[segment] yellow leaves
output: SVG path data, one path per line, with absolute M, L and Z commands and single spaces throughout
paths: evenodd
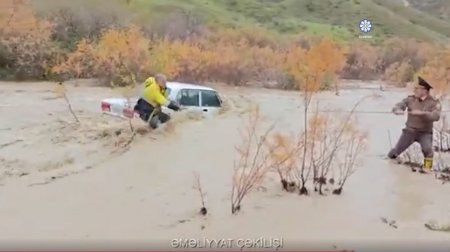
M 295 162 L 298 149 L 297 143 L 295 141 L 295 137 L 278 132 L 271 135 L 267 144 L 270 151 L 271 158 L 275 165 L 282 164 L 286 165 L 290 167 Z
M 414 73 L 413 67 L 409 62 L 405 61 L 406 62 L 396 62 L 390 65 L 385 71 L 383 76 L 383 80 L 384 80 L 391 84 L 395 84 L 399 86 L 405 86 L 408 81 L 410 80 Z
M 0 3 L 0 32 L 3 36 L 14 37 L 18 37 L 25 36 L 29 39 L 41 40 L 49 37 L 52 25 L 48 22 L 41 20 L 37 19 L 32 10 L 30 6 L 28 1 L 8 0 L 2 0 Z
M 20 74 L 20 77 L 39 77 L 46 76 L 53 60 L 52 55 L 55 49 L 51 36 L 52 30 L 52 24 L 44 20 L 40 20 L 35 16 L 31 7 L 28 1 L 10 0 L 0 1 L 0 40 L 6 52 L 14 57 L 14 61 L 10 66 L 15 74 Z
M 444 50 L 439 54 L 428 62 L 423 68 L 419 70 L 418 74 L 429 82 L 433 87 L 433 93 L 438 96 L 448 95 L 450 88 L 450 48 L 446 48 L 448 49 Z
M 58 74 L 67 73 L 74 73 L 75 77 L 79 78 L 85 75 L 88 75 L 88 72 L 93 70 L 93 68 L 95 65 L 94 60 L 95 54 L 95 50 L 88 40 L 82 39 L 77 45 L 76 50 L 66 55 L 66 60 L 57 64 L 52 67 L 51 72 Z
M 104 31 L 98 42 L 93 42 L 83 39 L 77 45 L 76 50 L 68 54 L 65 61 L 52 68 L 53 73 L 69 73 L 76 78 L 85 77 L 92 77 L 105 78 L 106 83 L 116 82 L 119 85 L 128 85 L 136 83 L 136 75 L 140 77 L 145 76 L 150 74 L 149 63 L 151 56 L 149 50 L 150 40 L 146 38 L 139 28 L 134 26 L 130 26 L 125 29 L 116 29 L 112 28 Z
M 152 44 L 151 61 L 149 65 L 155 72 L 164 72 L 168 78 L 173 78 L 178 74 L 180 66 L 178 59 L 183 52 L 184 48 L 182 46 L 181 42 L 177 42 L 173 43 L 167 39 L 161 39 L 163 40 L 156 41 Z
M 294 47 L 287 51 L 285 62 L 286 67 L 289 73 L 293 76 L 301 90 L 308 92 L 315 92 L 320 89 L 326 77 L 334 77 L 343 68 L 345 61 L 344 51 L 335 43 L 329 39 L 323 39 L 307 50 L 299 47 Z

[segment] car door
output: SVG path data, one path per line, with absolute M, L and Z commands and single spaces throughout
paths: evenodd
M 181 107 L 190 111 L 201 112 L 202 110 L 200 106 L 200 90 L 194 89 L 182 89 L 178 91 L 177 100 Z
M 201 110 L 206 114 L 213 114 L 219 111 L 222 105 L 222 102 L 217 92 L 213 90 L 201 90 L 200 93 L 200 98 Z

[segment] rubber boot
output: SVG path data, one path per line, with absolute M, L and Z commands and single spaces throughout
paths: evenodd
M 150 120 L 149 122 L 149 126 L 153 129 L 154 129 L 158 128 L 159 124 L 159 118 L 157 116 L 153 116 Z
M 427 157 L 429 158 L 424 158 L 424 162 L 423 169 L 426 171 L 430 171 L 432 169 L 433 165 L 433 158 L 431 157 Z

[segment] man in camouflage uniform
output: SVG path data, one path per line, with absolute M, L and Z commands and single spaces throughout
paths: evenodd
M 408 113 L 406 125 L 395 147 L 388 153 L 388 157 L 392 159 L 396 158 L 412 144 L 417 141 L 420 144 L 424 158 L 424 169 L 432 169 L 433 153 L 433 122 L 440 120 L 441 105 L 438 100 L 430 96 L 429 92 L 432 88 L 430 84 L 420 77 L 418 77 L 418 85 L 415 86 L 414 91 L 414 95 L 410 95 L 394 106 L 392 112 L 397 115 L 403 115 L 406 109 Z

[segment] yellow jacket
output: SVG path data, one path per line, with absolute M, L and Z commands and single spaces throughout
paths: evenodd
M 153 77 L 149 77 L 144 83 L 144 90 L 142 98 L 153 106 L 155 107 L 160 106 L 166 106 L 169 104 L 169 100 L 166 98 L 168 94 L 167 89 L 163 89 L 158 85 Z

